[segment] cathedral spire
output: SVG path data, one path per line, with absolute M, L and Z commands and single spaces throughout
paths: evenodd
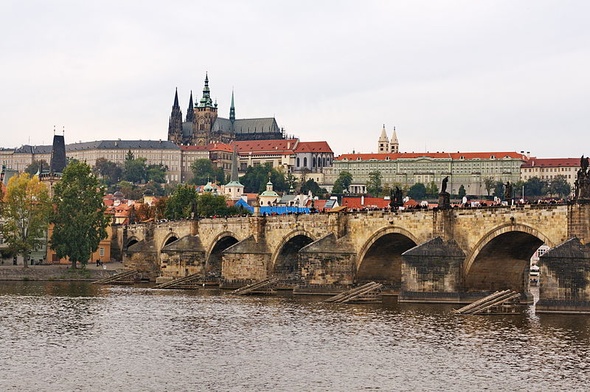
M 232 88 L 232 90 L 231 101 L 229 119 L 232 124 L 233 124 L 235 120 L 235 113 L 234 96 L 234 92 Z
M 212 102 L 210 94 L 209 84 L 208 77 L 208 73 L 206 73 L 205 84 L 203 90 L 203 95 L 200 101 L 199 106 L 200 107 L 211 107 L 213 103 Z
M 194 108 L 192 91 L 191 89 L 190 95 L 188 108 L 187 109 L 186 122 L 194 122 Z
M 178 144 L 182 144 L 182 113 L 179 105 L 177 87 L 176 89 L 174 98 L 174 102 L 169 120 L 168 140 Z
M 179 107 L 180 109 L 179 104 L 178 96 L 177 87 L 175 91 L 175 96 L 174 100 L 173 109 L 178 107 L 178 109 Z

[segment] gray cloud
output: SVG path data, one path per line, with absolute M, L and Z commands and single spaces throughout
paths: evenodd
M 190 90 L 200 97 L 205 72 L 209 72 L 212 95 L 218 101 L 221 115 L 227 116 L 231 91 L 235 91 L 238 117 L 275 116 L 280 126 L 305 140 L 327 140 L 336 152 L 373 151 L 383 123 L 390 133 L 395 125 L 402 151 L 441 151 L 524 150 L 541 157 L 588 155 L 588 79 L 590 28 L 585 19 L 590 7 L 585 1 L 485 2 L 461 1 L 328 1 L 324 2 L 228 1 L 211 2 L 195 1 L 105 1 L 92 3 L 73 1 L 5 1 L 0 7 L 1 58 L 0 90 L 2 146 L 49 143 L 54 125 L 60 130 L 65 127 L 67 141 L 125 138 L 164 139 L 175 87 L 179 89 L 182 109 L 185 113 Z

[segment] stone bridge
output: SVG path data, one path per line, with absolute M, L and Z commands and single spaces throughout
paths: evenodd
M 254 216 L 131 225 L 118 227 L 116 240 L 123 251 L 125 265 L 129 268 L 150 272 L 155 276 L 175 278 L 193 274 L 202 274 L 204 278 L 219 278 L 225 286 L 277 276 L 298 281 L 303 287 L 347 286 L 368 281 L 378 281 L 397 292 L 399 302 L 467 302 L 496 290 L 511 289 L 522 293 L 523 302 L 529 300 L 529 260 L 540 245 L 545 244 L 552 249 L 541 258 L 540 299 L 537 304 L 537 311 L 590 311 L 590 204 L 571 204 L 567 205 L 535 205 L 437 210 L 345 212 L 301 215 Z

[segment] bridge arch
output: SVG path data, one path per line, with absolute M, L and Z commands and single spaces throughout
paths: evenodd
M 166 246 L 173 242 L 178 240 L 180 238 L 176 233 L 172 232 L 170 232 L 165 238 L 162 243 L 162 244 L 159 249 L 160 251 Z
M 141 240 L 135 236 L 131 236 L 133 237 L 128 238 L 126 242 L 125 243 L 124 248 L 125 250 L 129 248 L 131 246 L 139 242 Z
M 222 252 L 231 246 L 239 242 L 236 235 L 233 232 L 225 231 L 218 234 L 211 243 L 211 245 L 207 251 L 205 257 L 205 271 L 207 275 L 217 277 L 221 276 Z
M 547 236 L 531 226 L 520 224 L 505 224 L 494 229 L 486 234 L 477 244 L 465 260 L 463 271 L 464 271 L 465 287 L 467 291 L 490 291 L 510 289 L 523 293 L 528 292 L 528 274 L 530 259 L 536 250 L 544 243 L 551 247 L 555 246 Z
M 289 277 L 298 272 L 298 251 L 305 246 L 310 244 L 315 241 L 313 235 L 306 231 L 302 230 L 297 230 L 286 235 L 273 253 L 271 260 L 271 273 L 285 277 Z
M 396 227 L 386 227 L 380 229 L 373 234 L 363 245 L 358 255 L 356 277 L 355 282 L 361 282 L 376 281 L 392 285 L 395 287 L 401 286 L 401 267 L 402 261 L 401 254 L 410 249 L 418 244 L 418 239 L 410 232 L 402 228 Z

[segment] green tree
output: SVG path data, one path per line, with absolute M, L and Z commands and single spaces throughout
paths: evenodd
M 407 195 L 411 198 L 415 200 L 421 200 L 425 198 L 426 196 L 426 188 L 424 184 L 420 183 L 416 183 L 410 187 L 407 193 Z
M 375 197 L 381 196 L 383 190 L 382 181 L 382 176 L 380 171 L 373 171 L 369 173 L 369 179 L 366 185 L 367 189 L 367 193 Z
M 51 206 L 48 189 L 45 184 L 41 183 L 37 176 L 32 177 L 27 173 L 22 173 L 10 179 L 3 200 L 2 215 L 4 222 L 1 226 L 3 236 L 13 254 L 22 255 L 25 261 L 24 265 L 27 266 L 27 260 L 31 251 L 43 243 L 48 223 Z
M 123 179 L 132 183 L 138 184 L 147 182 L 148 179 L 146 161 L 148 159 L 141 157 L 136 159 L 126 159 L 124 164 Z
M 136 200 L 140 199 L 143 195 L 144 189 L 137 185 L 127 181 L 121 181 L 111 188 L 112 191 L 120 191 L 127 199 L 132 200 Z
M 208 181 L 215 182 L 220 182 L 218 183 L 224 182 L 225 176 L 223 169 L 218 167 L 214 165 L 212 161 L 208 159 L 199 159 L 194 161 L 191 165 L 191 169 L 193 176 L 191 183 L 199 185 L 205 185 Z
M 496 183 L 492 177 L 487 177 L 485 178 L 484 179 L 484 184 L 487 194 L 487 196 L 490 196 L 491 191 L 494 189 L 495 189 Z
M 206 191 L 205 193 L 198 195 L 197 202 L 197 210 L 198 216 L 206 217 L 217 216 L 223 216 L 232 215 L 229 208 L 227 206 L 226 197 L 219 195 L 215 195 Z
M 273 168 L 271 163 L 267 163 L 263 165 L 251 166 L 247 168 L 245 175 L 240 178 L 240 182 L 244 185 L 246 193 L 259 193 L 264 191 L 269 180 L 273 183 L 273 189 L 277 192 L 285 192 L 289 190 L 289 185 L 285 178 L 284 173 Z
M 495 183 L 494 181 L 493 192 L 493 196 L 497 197 L 503 200 L 504 198 L 505 188 L 505 184 L 501 181 L 496 181 Z
M 161 184 L 166 182 L 166 174 L 167 170 L 166 166 L 162 165 L 153 164 L 147 166 L 146 171 L 146 178 L 147 182 L 153 182 Z
M 439 190 L 437 186 L 433 180 L 426 188 L 426 196 L 432 198 L 434 198 L 438 197 Z
M 49 170 L 49 165 L 46 161 L 42 159 L 43 160 L 35 160 L 29 165 L 25 168 L 24 172 L 29 174 L 32 176 L 43 171 L 45 169 Z
M 113 162 L 101 157 L 97 159 L 94 167 L 93 168 L 93 173 L 103 180 L 106 185 L 110 186 L 119 182 L 123 174 L 123 170 L 120 166 Z
M 191 212 L 196 212 L 197 204 L 197 193 L 194 186 L 186 184 L 179 184 L 173 194 L 166 200 L 165 214 L 164 212 L 166 218 L 175 220 L 177 219 L 192 218 Z
M 526 181 L 524 185 L 525 187 L 525 194 L 528 198 L 528 196 L 533 196 L 538 197 L 547 195 L 548 186 L 547 182 L 537 177 L 532 177 Z
M 566 197 L 570 195 L 572 190 L 570 185 L 567 181 L 566 177 L 562 175 L 559 175 L 552 179 L 549 188 L 549 192 L 553 195 L 560 197 Z
M 306 194 L 310 191 L 311 191 L 313 195 L 323 195 L 327 193 L 326 189 L 322 188 L 318 185 L 316 181 L 310 178 L 306 182 L 301 185 L 300 191 L 301 193 Z
M 58 258 L 68 258 L 72 264 L 75 269 L 79 261 L 84 268 L 93 253 L 97 250 L 101 240 L 107 237 L 106 229 L 110 219 L 104 213 L 106 208 L 103 202 L 104 190 L 96 176 L 92 174 L 91 169 L 86 163 L 73 161 L 69 163 L 64 170 L 61 180 L 54 185 L 54 210 L 51 220 L 54 226 L 51 238 L 51 248 L 55 250 Z
M 349 188 L 352 182 L 353 178 L 351 173 L 347 171 L 341 171 L 338 177 L 335 181 L 332 192 L 335 193 L 342 193 L 349 192 Z

